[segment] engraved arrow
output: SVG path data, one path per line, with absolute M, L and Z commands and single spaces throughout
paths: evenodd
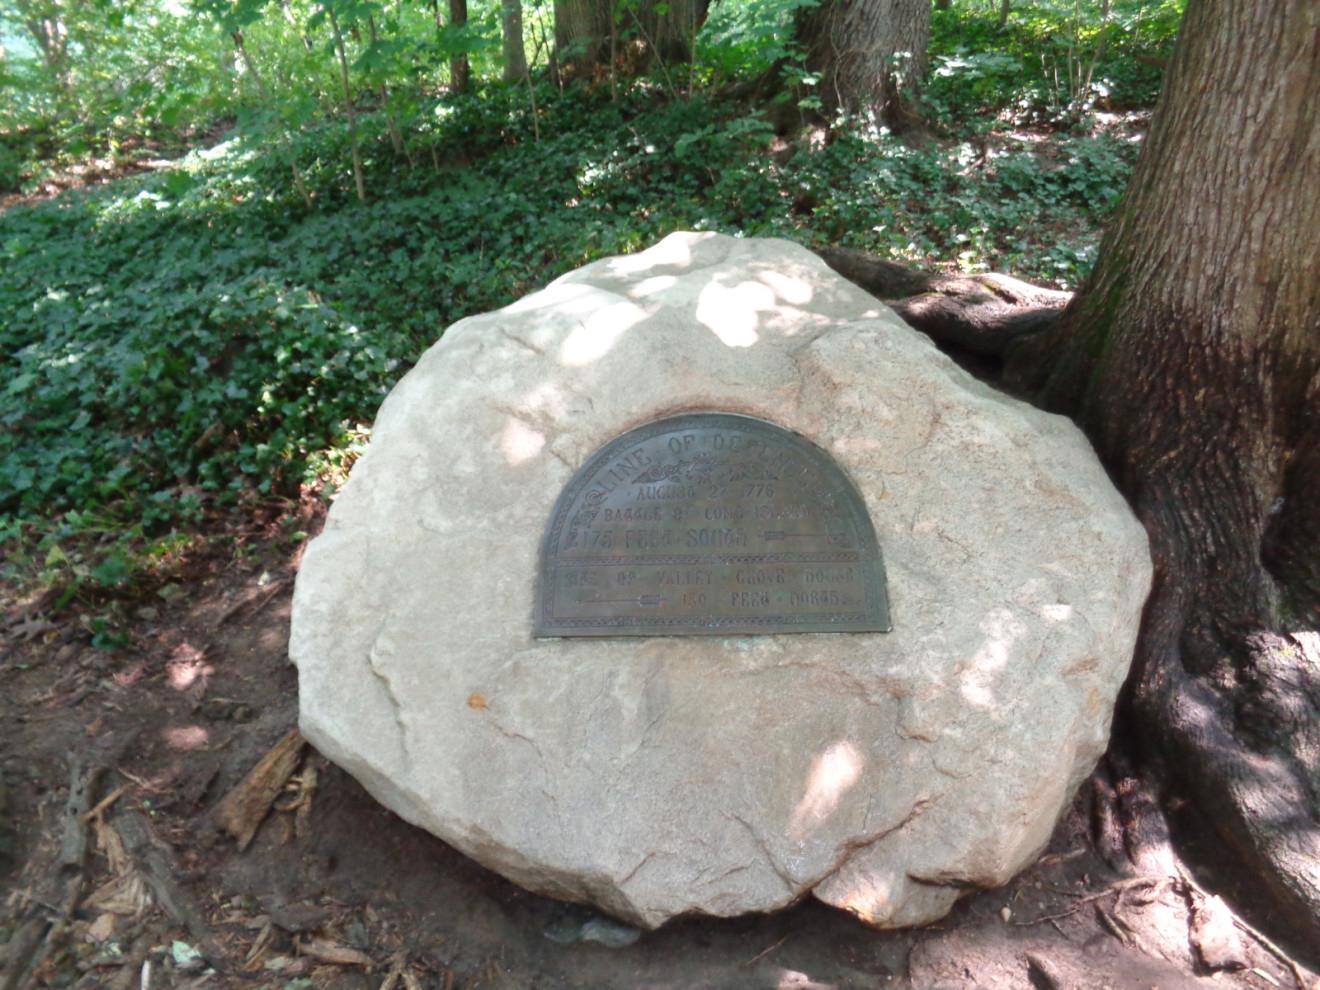
M 664 604 L 665 599 L 659 595 L 645 595 L 632 599 L 609 600 L 599 599 L 578 599 L 582 604 L 615 604 L 634 605 L 645 607 L 658 607 Z

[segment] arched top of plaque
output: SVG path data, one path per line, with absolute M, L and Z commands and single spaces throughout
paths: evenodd
M 804 437 L 768 421 L 727 413 L 702 411 L 658 420 L 625 432 L 604 445 L 574 474 L 558 499 L 543 539 L 533 629 L 541 637 L 703 635 L 889 631 L 891 627 L 881 557 L 871 520 L 858 489 L 830 455 Z

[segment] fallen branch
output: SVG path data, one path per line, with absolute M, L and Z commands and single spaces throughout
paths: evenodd
M 103 768 L 95 768 L 84 777 L 81 771 L 80 761 L 76 754 L 70 754 L 70 791 L 66 801 L 59 861 L 63 867 L 81 870 L 86 856 L 86 838 L 87 814 L 90 801 L 90 794 Z
M 299 764 L 306 744 L 297 729 L 293 729 L 280 739 L 237 786 L 222 799 L 218 812 L 218 820 L 221 826 L 237 839 L 239 851 L 244 851 L 254 838 L 259 827 Z
M 3 975 L 0 979 L 0 990 L 15 990 L 29 970 L 29 962 L 42 944 L 42 940 L 49 927 L 47 921 L 40 917 L 30 917 L 15 927 L 6 948 L 6 966 Z
M 118 815 L 114 824 L 127 855 L 142 875 L 162 909 L 191 935 L 206 962 L 219 973 L 225 970 L 222 955 L 201 912 L 192 899 L 174 880 L 174 865 L 164 846 L 156 840 L 146 816 L 137 810 Z
M 104 768 L 98 766 L 84 775 L 79 757 L 73 752 L 68 758 L 70 776 L 69 793 L 65 804 L 59 860 L 61 876 L 54 883 L 64 888 L 57 905 L 50 904 L 50 898 L 38 899 L 29 895 L 30 901 L 52 910 L 53 918 L 48 925 L 40 918 L 32 919 L 15 935 L 6 966 L 7 974 L 2 986 L 5 990 L 35 988 L 43 964 L 66 938 L 69 926 L 82 895 L 86 854 L 86 815 L 94 787 Z

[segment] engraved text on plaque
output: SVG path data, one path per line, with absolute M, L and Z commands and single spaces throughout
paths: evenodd
M 633 636 L 888 631 L 890 627 L 883 569 L 873 527 L 859 492 L 830 455 L 801 436 L 769 422 L 745 416 L 712 412 L 686 414 L 656 421 L 621 434 L 596 452 L 568 483 L 557 502 L 543 540 L 534 622 L 536 636 Z

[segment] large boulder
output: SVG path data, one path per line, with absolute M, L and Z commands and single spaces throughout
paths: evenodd
M 999 885 L 1039 854 L 1061 809 L 1105 748 L 1114 699 L 1127 669 L 1151 572 L 1145 536 L 1076 427 L 977 383 L 878 302 L 790 242 L 680 233 L 637 255 L 597 261 L 502 310 L 456 323 L 389 395 L 376 421 L 372 443 L 305 556 L 296 591 L 290 654 L 299 666 L 302 733 L 397 813 L 532 891 L 593 905 L 642 927 L 690 912 L 724 916 L 777 909 L 811 893 L 878 926 L 912 925 L 938 919 L 968 887 Z M 721 637 L 537 639 L 531 634 L 540 542 L 559 492 L 594 451 L 628 428 L 692 409 L 756 415 L 804 435 L 830 454 L 858 486 L 876 528 L 886 573 L 893 631 Z

